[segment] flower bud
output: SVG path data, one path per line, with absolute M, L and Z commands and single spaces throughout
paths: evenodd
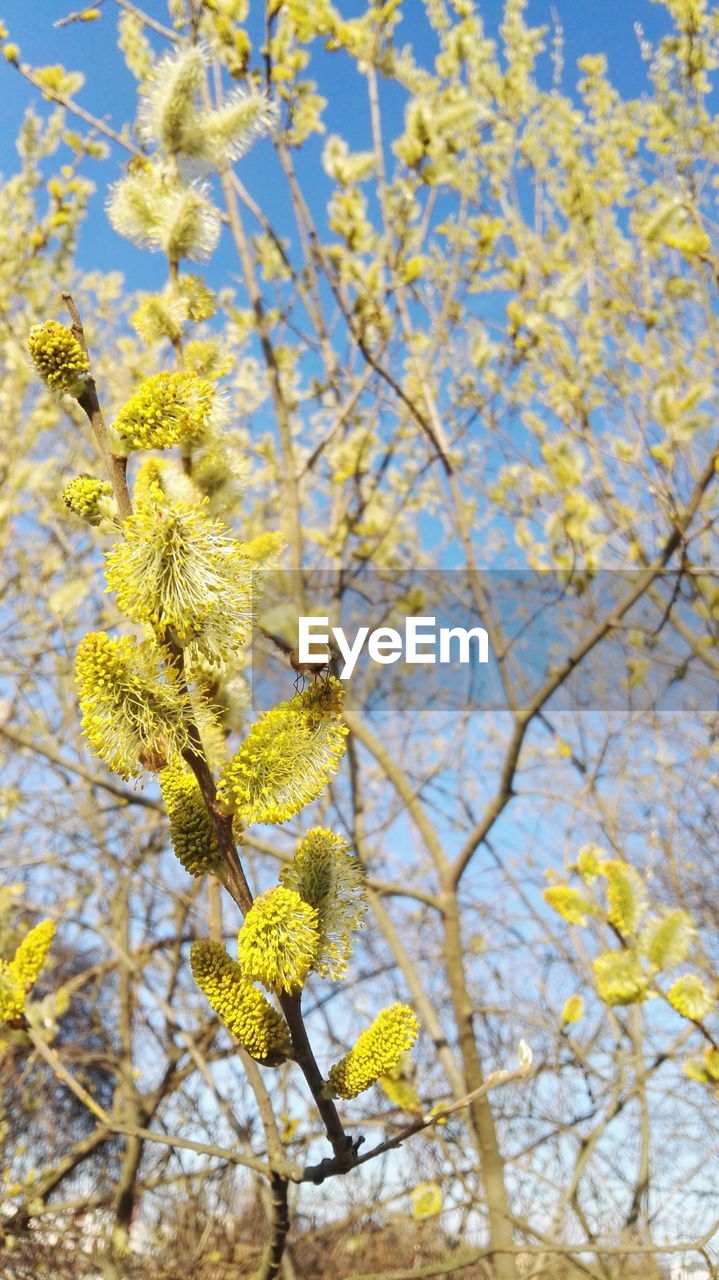
M 355 1045 L 329 1072 L 328 1082 L 331 1090 L 335 1095 L 347 1099 L 353 1098 L 370 1087 L 380 1076 L 389 1074 L 395 1069 L 403 1054 L 411 1048 L 417 1037 L 419 1029 L 418 1019 L 407 1005 L 396 1003 L 381 1012 L 369 1028 L 362 1032 Z
M 54 320 L 49 320 L 30 329 L 27 342 L 30 355 L 36 369 L 49 389 L 61 393 L 80 396 L 85 388 L 90 370 L 89 361 L 83 348 L 71 330 Z

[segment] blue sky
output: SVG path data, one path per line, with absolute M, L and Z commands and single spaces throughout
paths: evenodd
M 136 85 L 116 47 L 116 4 L 105 0 L 101 20 L 55 28 L 53 23 L 81 5 L 70 0 L 6 0 L 1 15 L 24 60 L 35 66 L 61 62 L 66 68 L 82 70 L 87 81 L 75 101 L 117 128 L 134 117 Z M 565 45 L 564 91 L 571 93 L 577 78 L 576 59 L 586 52 L 606 52 L 612 81 L 624 96 L 640 95 L 646 84 L 646 68 L 641 59 L 635 26 L 638 22 L 653 42 L 669 29 L 668 14 L 662 5 L 641 0 L 528 0 L 527 19 L 530 24 L 551 24 L 556 13 L 563 30 Z M 166 271 L 163 262 L 135 249 L 112 232 L 104 214 L 104 189 L 124 171 L 125 157 L 115 153 L 104 165 L 89 164 L 85 171 L 98 185 L 80 245 L 79 264 L 83 269 L 122 270 L 131 288 L 161 286 Z M 364 87 L 343 53 L 323 56 L 315 72 L 331 105 L 327 114 L 329 129 L 343 134 L 354 148 L 367 147 L 368 125 Z M 7 176 L 17 167 L 14 141 L 24 110 L 37 96 L 12 66 L 0 64 L 3 131 L 0 146 L 0 174 Z M 277 206 L 277 189 L 268 160 L 269 146 L 264 142 L 242 161 L 241 176 L 272 219 L 282 228 L 283 210 Z M 402 21 L 395 36 L 399 44 L 412 43 L 420 61 L 430 64 L 434 53 L 433 35 L 427 29 L 421 0 L 404 0 Z M 495 35 L 504 8 L 499 0 L 489 0 L 479 8 L 488 34 Z M 337 6 L 346 18 L 365 11 L 365 0 L 338 0 Z M 167 22 L 166 0 L 148 0 L 143 9 L 160 21 Z M 250 33 L 256 34 L 265 4 L 251 0 Z M 314 138 L 306 149 L 306 163 L 317 164 L 323 139 Z M 386 100 L 384 113 L 403 110 L 400 95 L 394 91 Z M 542 72 L 549 78 L 552 66 L 545 54 Z M 386 123 L 393 133 L 400 126 L 389 118 Z

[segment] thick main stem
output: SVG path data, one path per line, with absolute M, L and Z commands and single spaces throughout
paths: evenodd
M 324 1080 L 315 1059 L 307 1033 L 301 1010 L 301 996 L 284 994 L 278 997 L 290 1031 L 295 1059 L 302 1072 L 309 1087 L 321 1117 L 336 1160 L 340 1166 L 349 1169 L 356 1163 L 356 1150 L 350 1137 L 345 1133 L 334 1103 L 323 1096 Z
M 270 1236 L 266 1245 L 262 1261 L 252 1280 L 275 1280 L 279 1274 L 287 1236 L 289 1229 L 288 1184 L 286 1179 L 276 1172 L 272 1172 L 270 1193 L 271 1207 Z

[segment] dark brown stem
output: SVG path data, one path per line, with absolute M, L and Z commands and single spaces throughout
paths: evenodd
M 197 728 L 193 723 L 189 727 L 190 744 L 183 752 L 183 757 L 195 775 L 211 820 L 224 863 L 224 885 L 244 916 L 252 907 L 253 897 L 238 855 L 233 832 L 232 817 L 221 813 L 216 804 L 216 788 L 214 778 L 207 762 Z
M 303 1074 L 317 1106 L 335 1155 L 334 1167 L 345 1171 L 356 1165 L 358 1142 L 354 1141 L 345 1132 L 333 1101 L 323 1096 L 324 1081 L 313 1053 L 302 1016 L 300 995 L 283 994 L 278 997 L 290 1031 L 295 1059 Z
M 252 1280 L 275 1280 L 279 1273 L 289 1227 L 289 1215 L 287 1198 L 288 1192 L 288 1181 L 277 1172 L 273 1172 L 271 1178 L 271 1211 L 270 1236 L 259 1268 Z

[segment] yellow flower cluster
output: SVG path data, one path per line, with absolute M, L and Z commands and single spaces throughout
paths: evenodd
M 719 1080 L 719 1051 L 708 1044 L 701 1054 L 693 1055 L 683 1063 L 683 1072 L 690 1079 L 703 1084 L 716 1084 Z
M 350 951 L 350 936 L 360 924 L 366 907 L 365 878 L 361 867 L 349 851 L 349 846 L 343 838 L 329 830 L 318 827 L 308 832 L 298 847 L 292 862 L 281 871 L 280 880 L 283 885 L 296 891 L 304 901 L 317 909 L 320 946 L 314 967 L 322 976 L 336 980 L 344 976 Z
M 66 392 L 72 395 L 80 395 L 86 384 L 85 375 L 89 374 L 89 362 L 82 347 L 72 332 L 57 321 L 49 320 L 31 328 L 28 335 L 28 348 L 33 364 L 48 388 L 59 393 Z
M 186 274 L 181 277 L 179 285 L 180 295 L 187 310 L 187 318 L 195 323 L 212 317 L 217 309 L 217 297 L 200 276 L 193 274 Z
M 159 780 L 170 824 L 170 836 L 174 851 L 181 864 L 190 875 L 197 877 L 207 873 L 220 876 L 223 864 L 218 844 L 204 800 L 195 776 L 191 771 L 178 762 L 170 765 L 160 773 Z
M 218 786 L 218 799 L 231 812 L 237 812 L 245 822 L 281 823 L 292 817 L 319 795 L 336 769 L 346 746 L 345 737 L 347 730 L 341 721 L 343 689 L 338 680 L 331 678 L 325 682 L 314 684 L 291 700 L 268 710 L 251 729 L 247 737 L 221 775 Z
M 647 978 L 639 958 L 632 950 L 625 951 L 607 951 L 597 956 L 592 965 L 600 998 L 610 1005 L 624 1005 L 640 1002 L 647 996 Z
M 380 1076 L 390 1074 L 397 1065 L 402 1055 L 412 1047 L 418 1035 L 419 1025 L 416 1016 L 408 1006 L 396 1002 L 380 1013 L 370 1027 L 361 1033 L 356 1044 L 329 1072 L 329 1084 L 336 1095 L 346 1099 L 354 1098 L 375 1083 Z
M 11 961 L 0 960 L 0 1022 L 11 1022 L 22 1015 L 25 1005 L 27 994 L 35 983 L 45 963 L 55 930 L 55 921 L 47 920 L 41 922 L 32 929 L 19 945 Z
M 116 593 L 118 606 L 129 618 L 161 628 L 171 627 L 177 642 L 184 646 L 192 643 L 205 658 L 220 663 L 234 655 L 243 641 L 251 618 L 252 574 L 241 548 L 222 521 L 208 519 L 201 509 L 182 501 L 168 502 L 159 484 L 150 485 L 135 514 L 123 521 L 123 537 L 106 555 L 106 576 L 109 589 Z
M 12 1022 L 21 1017 L 24 1009 L 26 994 L 25 990 L 13 973 L 10 963 L 0 960 L 0 1022 Z
M 243 970 L 251 978 L 259 981 L 270 991 L 293 993 L 301 989 L 318 953 L 317 912 L 295 892 L 282 886 L 275 886 L 257 897 L 246 917 L 238 938 L 238 957 Z
M 190 157 L 204 168 L 222 170 L 247 151 L 257 137 L 267 131 L 276 117 L 276 110 L 265 94 L 254 88 L 238 90 L 227 97 L 220 109 L 197 111 L 197 100 L 206 67 L 206 55 L 198 45 L 179 45 L 155 64 L 143 87 L 138 123 L 140 136 L 146 143 L 159 143 L 170 154 Z
M 77 516 L 94 526 L 98 525 L 104 517 L 112 515 L 113 509 L 113 498 L 112 487 L 109 483 L 85 474 L 76 477 L 65 486 L 62 496 L 66 506 Z
M 422 1114 L 423 1108 L 414 1081 L 402 1077 L 402 1065 L 401 1061 L 392 1073 L 378 1077 L 378 1082 L 386 1095 L 396 1108 L 415 1114 Z
M 119 234 L 152 251 L 161 251 L 175 264 L 187 257 L 199 261 L 207 259 L 216 248 L 221 226 L 219 213 L 208 197 L 207 187 L 196 183 L 184 184 L 169 180 L 161 162 L 148 162 L 127 175 L 110 188 L 106 208 L 111 225 Z
M 193 459 L 193 477 L 186 475 L 179 459 L 147 455 L 137 466 L 133 488 L 133 500 L 136 510 L 149 503 L 161 504 L 163 500 L 168 504 L 183 502 L 190 506 L 201 503 L 201 494 L 194 480 L 195 467 Z
M 79 688 L 83 731 L 95 753 L 124 778 L 139 775 L 144 767 L 153 770 L 164 767 L 187 743 L 186 722 L 192 711 L 189 703 L 176 685 L 172 672 L 162 667 L 160 651 L 149 641 L 137 642 L 135 637 L 112 638 L 103 632 L 87 634 L 80 643 L 76 659 L 76 678 Z
M 277 1065 L 290 1055 L 291 1048 L 288 1029 L 283 1019 L 220 944 L 207 940 L 193 942 L 190 956 L 193 975 L 197 984 L 229 1031 L 256 1061 L 269 1066 Z
M 189 322 L 196 323 L 211 317 L 215 313 L 217 304 L 215 296 L 198 275 L 186 274 L 179 278 L 177 293 L 144 294 L 138 308 L 131 317 L 131 323 L 140 337 L 149 344 L 165 339 L 174 343 L 183 336 L 184 326 Z
M 130 317 L 132 325 L 142 340 L 149 345 L 164 339 L 176 343 L 182 336 L 183 329 L 184 311 L 181 300 L 158 295 L 150 295 L 143 299 L 138 308 Z
M 170 448 L 179 445 L 188 446 L 198 444 L 212 426 L 220 425 L 221 409 L 213 384 L 191 372 L 185 371 L 155 373 L 143 381 L 117 415 L 114 426 L 125 448 L 129 450 Z

